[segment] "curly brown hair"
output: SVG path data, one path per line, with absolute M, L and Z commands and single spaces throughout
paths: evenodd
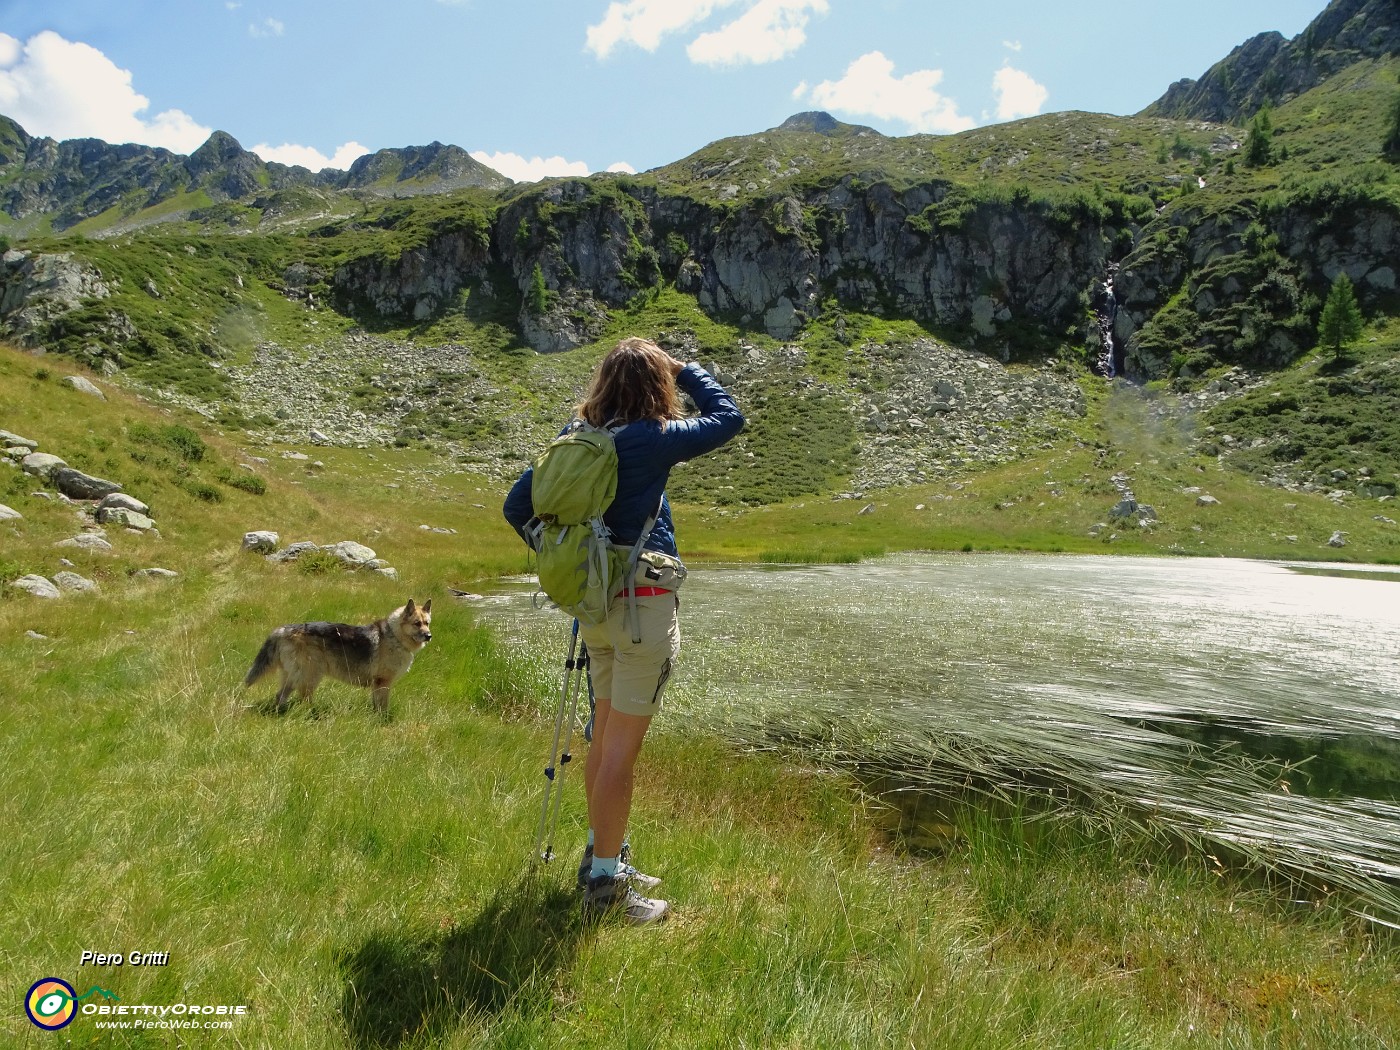
M 681 364 L 650 340 L 635 337 L 622 339 L 600 362 L 583 401 L 576 407 L 576 414 L 592 426 L 619 425 L 653 418 L 663 423 L 683 416 L 675 379 Z

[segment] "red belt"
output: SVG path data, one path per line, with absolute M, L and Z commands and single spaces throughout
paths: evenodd
M 650 597 L 673 593 L 672 589 L 666 588 L 648 586 L 646 587 L 637 587 L 633 593 L 638 597 Z M 619 597 L 630 593 L 625 589 L 618 594 Z

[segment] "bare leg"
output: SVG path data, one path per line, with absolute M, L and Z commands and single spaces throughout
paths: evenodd
M 589 821 L 594 833 L 594 856 L 606 858 L 618 856 L 625 836 L 633 794 L 635 764 L 651 718 L 613 711 L 609 700 L 599 698 L 597 702 L 593 742 L 585 765 L 585 789 L 588 799 Z
M 602 753 L 601 744 L 605 734 L 608 717 L 611 711 L 610 699 L 595 698 L 593 735 L 589 750 L 585 760 L 584 777 L 585 794 L 591 812 L 594 783 Z

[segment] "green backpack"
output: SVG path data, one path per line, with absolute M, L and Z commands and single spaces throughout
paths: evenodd
M 595 427 L 577 418 L 565 432 L 551 442 L 533 465 L 532 496 L 534 519 L 527 528 L 527 537 L 536 554 L 540 588 L 550 600 L 582 623 L 594 626 L 606 620 L 612 597 L 625 587 L 629 588 L 644 544 L 656 522 L 654 514 L 631 549 L 614 545 L 602 517 L 616 496 L 617 458 L 613 435 L 621 428 Z

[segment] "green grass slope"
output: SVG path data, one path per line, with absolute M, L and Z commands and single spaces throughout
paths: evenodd
M 970 808 L 953 816 L 937 849 L 909 849 L 893 813 L 847 778 L 812 768 L 797 755 L 743 753 L 662 723 L 642 759 L 633 839 L 678 910 L 665 928 L 582 927 L 571 887 L 583 816 L 578 780 L 565 781 L 558 863 L 538 871 L 531 862 L 565 630 L 558 653 L 523 653 L 489 632 L 448 591 L 525 567 L 519 543 L 499 518 L 500 485 L 445 469 L 418 450 L 305 449 L 307 461 L 108 386 L 106 402 L 68 389 L 60 362 L 0 349 L 0 424 L 83 468 L 114 478 L 151 504 L 160 538 L 113 532 L 114 554 L 73 561 L 101 589 L 45 602 L 8 588 L 0 593 L 0 671 L 11 684 L 0 714 L 6 908 L 0 918 L 0 989 L 12 1004 L 46 975 L 117 995 L 85 1004 L 247 1006 L 228 1031 L 98 1030 L 99 1015 L 80 1015 L 61 1037 L 77 1046 L 481 1047 L 488 1046 L 1090 1046 L 1385 1047 L 1400 1038 L 1394 941 L 1348 915 L 1344 900 L 1302 886 L 1272 889 L 1226 859 L 1223 866 L 1123 827 L 1023 820 Z M 300 619 L 369 620 L 412 596 L 434 599 L 434 640 L 395 688 L 390 719 L 374 717 L 364 691 L 327 683 L 314 704 L 276 718 L 239 683 L 267 629 Z M 913 546 L 928 513 L 892 505 L 845 523 L 797 506 L 737 512 L 679 508 L 695 545 L 731 557 L 742 543 L 811 549 L 830 535 L 881 547 Z M 24 516 L 2 524 L 4 576 L 57 569 L 56 541 L 77 528 L 72 506 L 35 497 L 33 480 L 4 467 L 4 501 Z M 1008 470 L 947 494 L 943 537 L 997 542 L 1045 484 Z M 238 549 L 243 531 L 271 527 L 289 539 L 366 541 L 399 569 L 400 579 L 268 562 Z M 1098 419 L 1148 482 L 1170 441 L 1107 397 Z M 1068 500 L 1106 500 L 1090 443 L 1073 459 L 1044 461 Z M 0 1042 L 18 1047 L 50 1045 L 16 1007 L 0 1014 Z M 164 966 L 80 965 L 82 951 L 170 953 Z M 181 574 L 144 581 L 129 572 L 156 563 Z M 258 477 L 262 493 L 221 480 Z

